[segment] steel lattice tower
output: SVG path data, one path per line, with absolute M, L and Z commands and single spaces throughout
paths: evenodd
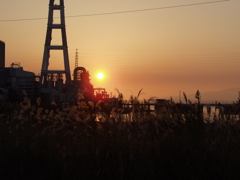
M 76 49 L 75 58 L 75 68 L 79 67 L 78 66 L 78 49 Z
M 50 0 L 49 5 L 48 23 L 47 28 L 44 52 L 42 64 L 41 75 L 41 83 L 44 84 L 47 79 L 48 76 L 54 74 L 65 74 L 66 80 L 66 84 L 70 84 L 71 82 L 69 59 L 67 41 L 66 32 L 65 19 L 64 4 L 64 0 L 59 0 L 60 4 L 57 5 L 53 3 L 56 0 Z M 64 70 L 48 70 L 50 54 L 51 49 L 52 50 L 59 50 L 63 51 L 64 65 Z M 52 30 L 54 29 L 59 29 L 61 30 L 62 40 L 62 45 L 51 45 L 52 35 Z M 54 11 L 60 11 L 60 23 L 58 24 L 54 24 L 53 21 L 54 21 L 53 17 Z

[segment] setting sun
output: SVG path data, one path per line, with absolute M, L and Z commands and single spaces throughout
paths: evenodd
M 98 79 L 103 79 L 104 78 L 104 74 L 102 73 L 98 73 L 97 76 Z

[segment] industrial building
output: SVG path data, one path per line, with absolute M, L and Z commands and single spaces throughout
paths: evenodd
M 2 41 L 0 41 L 0 90 L 0 94 L 5 100 L 12 101 L 19 101 L 23 99 L 23 91 L 27 92 L 28 97 L 32 99 L 36 97 L 39 93 L 40 89 L 39 86 L 39 82 L 35 79 L 37 78 L 34 73 L 26 71 L 24 71 L 22 67 L 21 68 L 20 63 L 12 63 L 10 67 L 5 67 L 5 43 Z
M 2 89 L 2 94 L 8 93 L 7 99 L 10 101 L 19 101 L 23 99 L 23 94 L 24 90 L 26 92 L 28 97 L 32 99 L 36 98 L 36 97 L 39 93 L 39 81 L 36 81 L 36 77 L 34 73 L 32 72 L 24 71 L 22 67 L 21 68 L 20 63 L 12 63 L 10 67 L 4 68 L 0 68 L 0 86 Z M 6 95 L 3 96 L 6 97 Z
M 85 99 L 91 100 L 95 101 L 95 100 L 107 98 L 110 99 L 104 88 L 102 88 L 100 92 L 99 88 L 94 89 L 92 84 L 90 82 L 90 76 L 88 71 L 83 67 L 75 67 L 74 71 L 73 80 L 71 79 L 69 61 L 67 41 L 66 32 L 65 17 L 64 6 L 64 0 L 59 0 L 59 4 L 55 4 L 54 0 L 49 0 L 49 8 L 47 29 L 44 49 L 41 72 L 41 76 L 37 76 L 32 72 L 24 71 L 20 64 L 21 63 L 12 63 L 9 67 L 5 67 L 5 44 L 2 40 L 0 43 L 0 95 L 4 97 L 6 100 L 13 101 L 18 101 L 22 100 L 24 96 L 23 91 L 26 92 L 28 97 L 33 100 L 40 97 L 49 102 L 55 101 L 61 103 L 67 103 L 76 102 L 79 98 L 79 94 L 83 95 Z M 48 67 L 51 62 L 50 59 L 50 55 L 52 51 L 62 51 L 63 53 L 64 69 L 49 70 Z M 53 29 L 57 29 L 61 31 L 62 36 L 62 44 L 58 45 L 52 45 L 52 35 Z M 60 12 L 60 24 L 55 24 L 53 15 L 55 11 Z

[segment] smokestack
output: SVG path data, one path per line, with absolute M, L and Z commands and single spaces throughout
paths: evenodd
M 0 68 L 5 68 L 5 43 L 2 41 L 0 41 Z

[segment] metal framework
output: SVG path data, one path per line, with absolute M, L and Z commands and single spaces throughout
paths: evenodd
M 41 78 L 40 80 L 43 85 L 47 80 L 47 76 L 49 76 L 49 74 L 65 74 L 66 80 L 66 84 L 70 84 L 71 82 L 69 59 L 67 41 L 66 32 L 65 19 L 64 4 L 64 0 L 59 0 L 59 4 L 54 4 L 54 0 L 50 0 L 49 5 L 48 23 L 47 28 L 45 44 L 43 57 L 41 73 Z M 48 70 L 50 54 L 51 49 L 52 50 L 59 50 L 63 51 L 64 65 L 64 70 Z M 62 45 L 51 45 L 52 35 L 52 30 L 54 29 L 59 29 L 61 30 L 62 40 Z M 53 23 L 54 21 L 53 17 L 54 11 L 60 11 L 60 24 L 55 24 Z
M 75 60 L 75 68 L 79 67 L 78 66 L 78 49 L 76 49 Z

